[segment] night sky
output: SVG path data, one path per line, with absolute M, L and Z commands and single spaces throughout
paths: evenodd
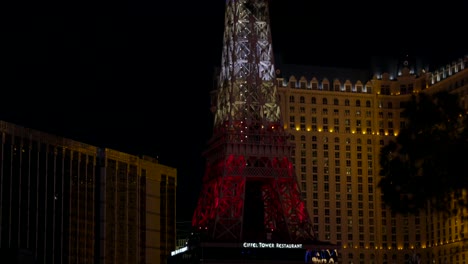
M 0 119 L 6 121 L 101 147 L 106 147 L 132 154 L 158 157 L 162 164 L 177 168 L 179 180 L 178 214 L 180 221 L 190 220 L 204 170 L 204 161 L 201 155 L 211 134 L 212 116 L 209 110 L 209 92 L 213 86 L 213 69 L 220 64 L 224 21 L 224 0 L 174 1 L 139 0 L 126 3 L 92 4 L 88 2 L 20 4 L 9 11 L 9 21 L 5 24 L 7 31 L 2 38 L 7 47 L 2 49 L 4 69 L 1 80 Z M 436 65 L 443 64 L 467 54 L 468 1 L 446 1 L 430 6 L 427 1 L 383 1 L 377 6 L 349 1 L 280 0 L 271 2 L 271 19 L 273 48 L 284 63 L 340 67 L 368 68 L 371 56 L 401 56 L 407 53 L 427 58 Z M 183 201 L 186 197 L 190 198 L 186 206 Z

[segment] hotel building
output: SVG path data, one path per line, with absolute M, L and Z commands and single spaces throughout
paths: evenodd
M 2 254 L 27 251 L 35 263 L 152 263 L 156 264 L 165 263 L 176 243 L 176 196 L 177 174 L 176 169 L 160 164 L 156 159 L 144 156 L 140 157 L 106 148 L 101 148 L 16 125 L 0 120 L 0 247 Z
M 414 215 L 395 214 L 382 202 L 379 186 L 379 150 L 396 136 L 401 128 L 405 126 L 405 120 L 401 115 L 403 104 L 415 93 L 432 93 L 443 90 L 458 94 L 462 105 L 468 110 L 468 56 L 432 71 L 416 67 L 416 63 L 406 59 L 396 63 L 394 70 L 369 72 L 360 70 L 289 65 L 281 65 L 276 67 L 283 122 L 286 129 L 290 131 L 296 147 L 293 159 L 302 193 L 319 240 L 328 241 L 341 247 L 339 263 L 373 263 L 377 264 L 398 263 L 446 263 L 457 264 L 468 263 L 468 227 L 463 218 L 468 216 L 465 210 L 458 215 L 447 218 L 440 214 L 427 211 Z

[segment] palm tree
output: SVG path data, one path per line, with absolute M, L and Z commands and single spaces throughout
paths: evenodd
M 395 140 L 390 142 L 382 148 L 380 153 L 381 179 L 379 186 L 382 190 L 384 202 L 397 212 L 404 213 L 415 213 L 429 205 L 436 210 L 452 213 L 461 208 L 467 206 L 466 201 L 463 196 L 468 187 L 468 123 L 467 112 L 462 108 L 457 95 L 446 92 L 440 92 L 433 95 L 422 93 L 413 96 L 405 107 L 403 113 L 407 119 L 407 126 L 401 130 Z

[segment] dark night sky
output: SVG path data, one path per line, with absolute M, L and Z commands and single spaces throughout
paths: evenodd
M 19 6 L 10 12 L 11 18 L 6 25 L 8 32 L 3 39 L 7 47 L 3 49 L 2 64 L 7 67 L 2 73 L 0 119 L 102 147 L 107 147 L 132 154 L 159 157 L 160 163 L 177 168 L 179 179 L 179 220 L 189 220 L 204 170 L 204 161 L 201 155 L 211 134 L 212 117 L 209 111 L 209 91 L 212 87 L 213 68 L 220 63 L 224 17 L 224 0 L 172 1 L 138 0 L 123 4 L 48 4 L 38 3 Z M 424 56 L 436 63 L 444 64 L 468 52 L 466 35 L 468 6 L 467 1 L 446 1 L 431 6 L 425 1 L 414 1 L 409 5 L 403 1 L 379 2 L 380 6 L 348 1 L 279 0 L 271 2 L 271 22 L 274 51 L 282 56 L 283 62 L 327 66 L 368 68 L 371 56 L 399 56 L 407 52 L 416 56 Z M 193 199 L 186 207 L 181 201 L 185 195 Z

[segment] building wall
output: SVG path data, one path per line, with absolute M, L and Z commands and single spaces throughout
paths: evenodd
M 176 169 L 152 162 L 151 158 L 145 157 L 140 161 L 142 175 L 146 176 L 146 199 L 145 203 L 146 219 L 145 223 L 147 232 L 153 234 L 147 236 L 151 241 L 146 242 L 146 258 L 149 260 L 145 263 L 152 263 L 156 264 L 163 263 L 167 263 L 167 259 L 170 255 L 170 252 L 176 248 L 176 197 L 177 173 Z
M 155 159 L 148 157 L 140 157 L 110 149 L 104 149 L 16 125 L 8 122 L 0 121 L 0 249 L 5 252 L 29 251 L 36 263 L 162 263 L 175 247 L 175 209 L 176 169 L 159 164 Z
M 463 237 L 467 235 L 467 229 L 460 216 L 448 219 L 430 212 L 413 215 L 395 215 L 382 203 L 380 190 L 377 186 L 380 179 L 379 172 L 379 156 L 380 148 L 385 145 L 397 135 L 405 120 L 400 117 L 402 103 L 408 100 L 413 93 L 446 90 L 459 94 L 463 104 L 468 110 L 468 72 L 466 58 L 431 73 L 421 72 L 417 75 L 404 67 L 395 77 L 386 73 L 374 75 L 371 80 L 357 80 L 353 83 L 338 76 L 329 76 L 319 79 L 314 77 L 307 79 L 303 76 L 284 76 L 277 79 L 283 120 L 286 129 L 290 131 L 292 140 L 296 146 L 293 159 L 299 184 L 319 240 L 328 241 L 341 246 L 341 263 L 403 263 L 416 254 L 422 255 L 423 263 L 468 263 L 468 246 L 463 244 Z

